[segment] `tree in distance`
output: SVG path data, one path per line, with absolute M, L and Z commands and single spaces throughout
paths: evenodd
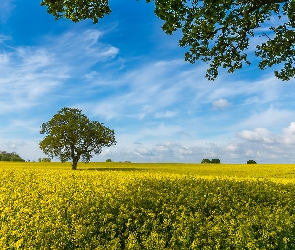
M 5 161 L 20 162 L 24 162 L 25 160 L 20 157 L 16 152 L 9 153 L 5 151 L 0 151 L 0 161 Z
M 200 162 L 203 164 L 211 163 L 212 162 L 208 159 L 204 159 Z
M 248 164 L 257 164 L 256 161 L 252 160 L 248 160 L 247 163 Z
M 72 160 L 72 169 L 76 170 L 78 161 L 79 161 L 81 157 L 83 162 L 89 162 L 92 157 L 96 154 L 100 154 L 103 147 L 109 147 L 116 144 L 114 131 L 104 126 L 103 124 L 96 121 L 91 121 L 78 109 L 64 107 L 56 114 L 53 117 L 50 121 L 42 124 L 40 133 L 46 135 L 44 139 L 39 144 L 42 151 L 51 158 L 58 157 L 63 162 L 70 160 Z
M 209 63 L 209 67 L 205 76 L 210 80 L 214 80 L 218 75 L 219 67 L 226 68 L 229 73 L 241 68 L 246 64 L 250 64 L 247 53 L 249 50 L 250 38 L 257 36 L 264 37 L 263 41 L 256 46 L 255 56 L 262 58 L 258 65 L 259 69 L 263 70 L 267 67 L 271 67 L 277 64 L 280 69 L 274 71 L 276 77 L 282 80 L 289 80 L 295 76 L 295 1 L 291 0 L 219 0 L 215 1 L 209 0 L 161 0 L 146 0 L 147 3 L 151 2 L 155 2 L 155 8 L 154 12 L 160 19 L 164 21 L 162 28 L 165 33 L 170 35 L 177 30 L 181 29 L 183 36 L 179 42 L 179 46 L 189 48 L 184 56 L 186 61 L 193 63 L 199 60 Z M 64 17 L 70 19 L 74 22 L 78 22 L 85 19 L 90 19 L 95 23 L 106 15 L 112 13 L 107 0 L 42 0 L 41 5 L 47 7 L 47 12 L 52 15 L 57 19 Z
M 44 158 L 38 158 L 38 162 L 51 162 L 51 158 L 46 158 L 48 157 Z
M 220 159 L 212 159 L 211 162 L 212 163 L 216 164 L 220 164 Z

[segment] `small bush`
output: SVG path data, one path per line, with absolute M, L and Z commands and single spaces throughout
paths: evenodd
M 211 163 L 219 164 L 220 162 L 220 160 L 218 159 L 213 159 L 212 158 Z
M 248 164 L 257 164 L 256 161 L 252 160 L 248 160 L 247 163 Z
M 212 162 L 208 159 L 204 159 L 200 162 L 203 163 L 210 163 Z
M 38 162 L 51 162 L 51 158 L 46 158 L 48 157 L 44 158 L 38 158 Z
M 106 162 L 112 162 L 112 160 L 111 159 L 107 159 Z

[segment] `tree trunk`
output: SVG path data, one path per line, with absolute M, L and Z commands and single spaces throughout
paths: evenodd
M 73 158 L 72 169 L 72 170 L 76 170 L 77 169 L 77 165 L 79 158 L 80 157 L 76 156 Z
M 71 145 L 71 157 L 73 161 L 72 162 L 72 170 L 76 170 L 77 168 L 77 164 L 80 158 L 80 154 L 78 154 L 76 153 L 75 155 L 75 149 L 74 145 Z

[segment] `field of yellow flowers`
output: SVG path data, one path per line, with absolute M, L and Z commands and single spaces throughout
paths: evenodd
M 242 165 L 220 164 L 216 165 L 186 164 L 145 164 L 123 163 L 100 163 L 78 164 L 78 171 L 70 171 L 70 163 L 18 163 L 0 162 L 0 249 L 150 249 L 284 249 L 295 249 L 295 165 Z

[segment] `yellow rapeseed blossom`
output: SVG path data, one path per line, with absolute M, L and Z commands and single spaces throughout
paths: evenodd
M 0 162 L 0 249 L 205 249 L 295 249 L 295 182 L 293 165 L 221 165 L 216 166 L 195 164 L 142 164 L 120 163 L 97 163 L 82 165 L 78 171 L 68 170 L 68 166 L 57 163 L 4 163 Z

